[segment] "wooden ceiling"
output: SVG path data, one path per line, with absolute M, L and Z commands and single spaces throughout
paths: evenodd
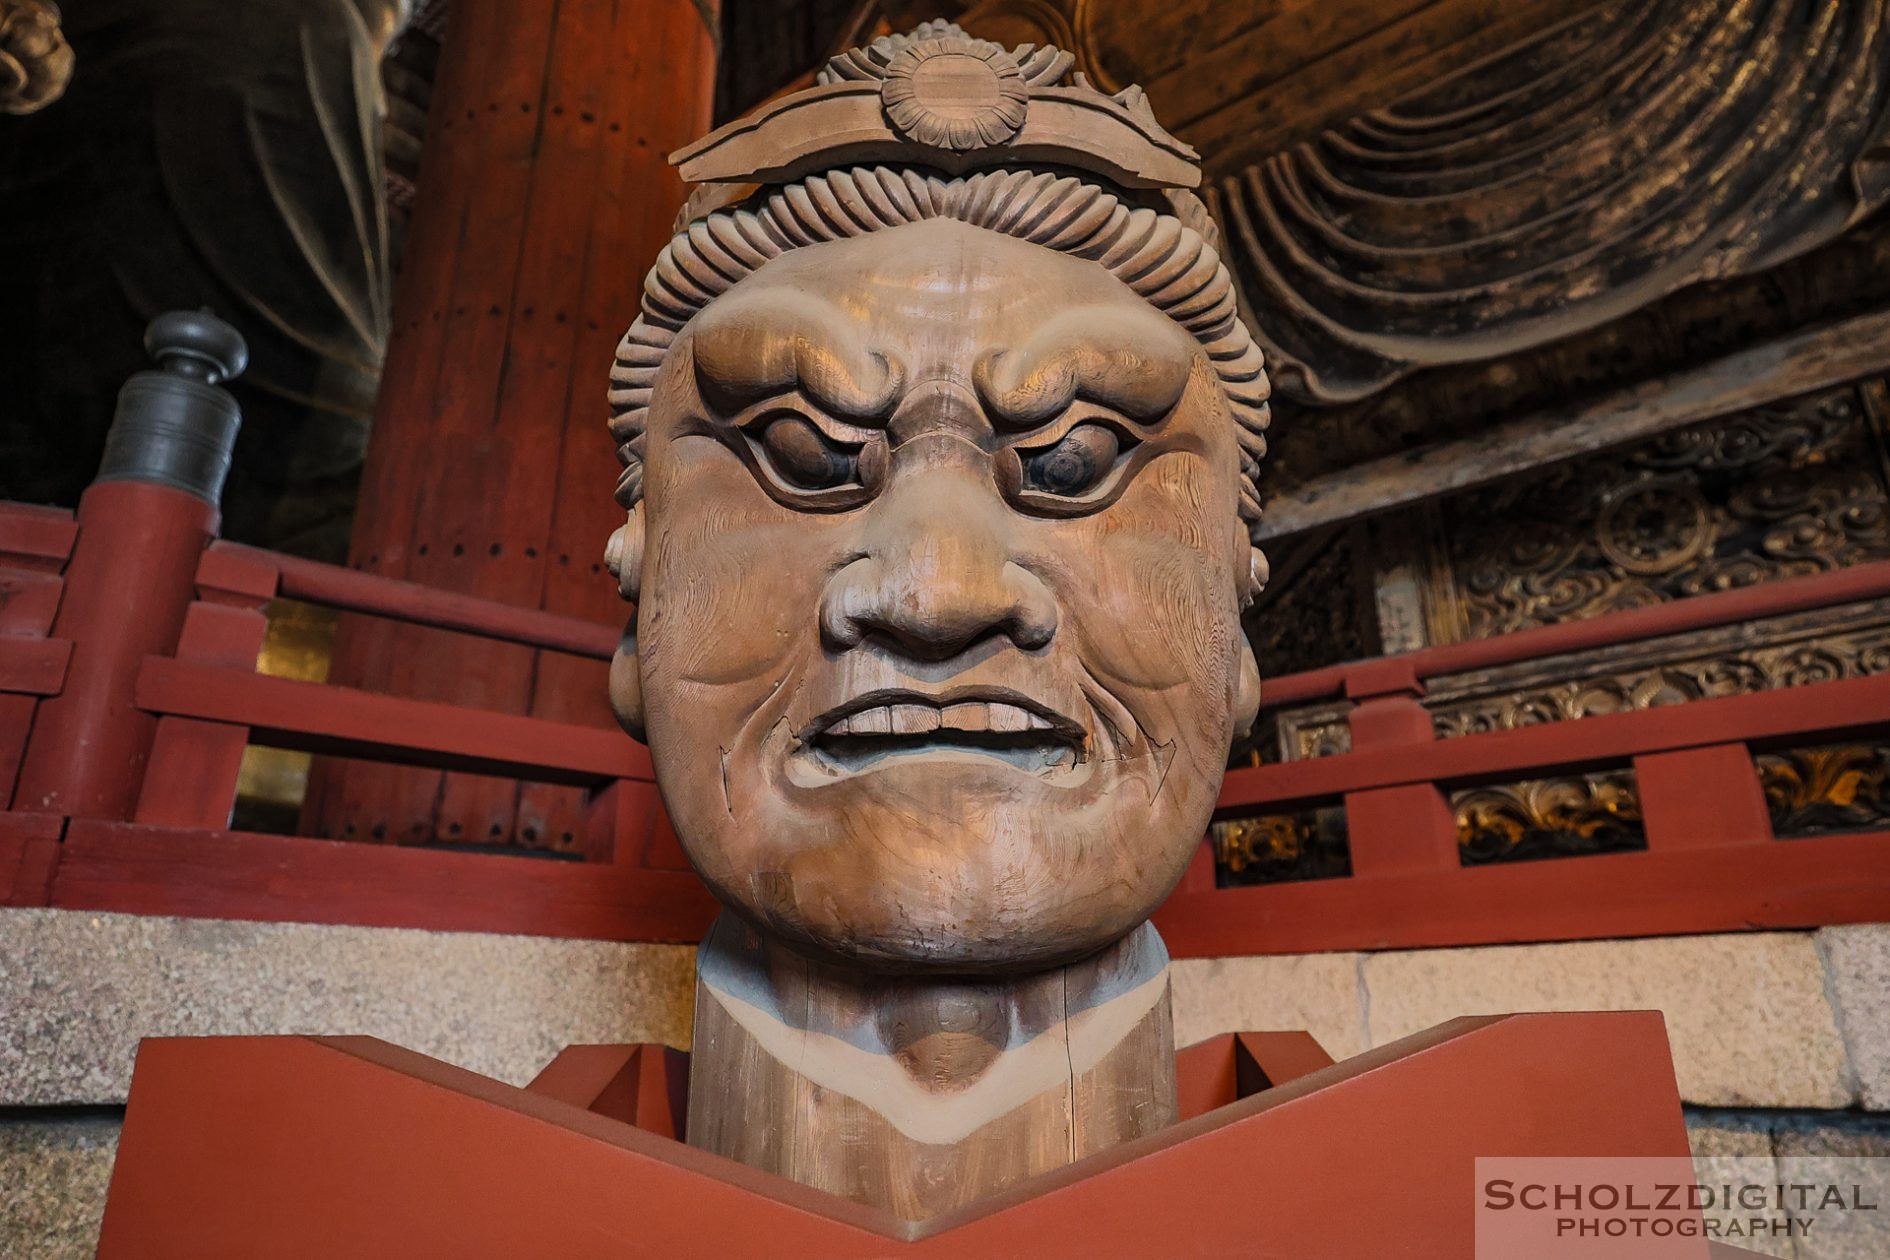
M 1544 26 L 1590 8 L 1594 0 L 1250 0 L 1246 3 L 1202 0 L 987 0 L 972 4 L 888 2 L 881 6 L 896 29 L 933 16 L 954 15 L 970 32 L 1001 43 L 1050 42 L 1075 52 L 1090 77 L 1110 91 L 1139 82 L 1163 125 L 1201 151 L 1210 174 L 1229 172 L 1512 44 Z
M 1890 290 L 1890 225 L 1877 211 L 1890 197 L 1890 0 L 1808 5 L 1782 0 L 977 0 L 803 0 L 798 50 L 944 16 L 999 44 L 1050 43 L 1076 53 L 1080 67 L 1107 91 L 1139 82 L 1162 124 L 1200 150 L 1227 260 L 1274 370 L 1276 424 L 1267 480 L 1279 510 L 1269 531 L 1285 537 L 1628 440 L 1645 426 L 1647 394 L 1679 396 L 1747 352 L 1777 359 L 1798 330 L 1878 308 Z M 769 5 L 767 20 L 787 37 L 790 5 Z M 1723 390 L 1670 420 L 1715 413 Z M 724 70 L 740 82 L 755 77 L 732 60 Z M 794 78 L 777 71 L 760 96 Z

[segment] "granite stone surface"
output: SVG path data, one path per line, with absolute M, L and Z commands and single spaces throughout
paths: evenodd
M 1182 1047 L 1225 1032 L 1306 1030 L 1336 1059 L 1349 1058 L 1367 1049 L 1357 972 L 1362 955 L 1345 953 L 1179 960 L 1171 965 L 1176 1045 Z
M 0 1118 L 0 1256 L 12 1260 L 89 1260 L 95 1251 L 119 1130 L 119 1120 L 114 1116 L 56 1114 Z
M 1839 1021 L 1863 1107 L 1875 1111 L 1890 1111 L 1890 923 L 1829 927 L 1818 932 L 1817 939 L 1824 956 L 1830 991 L 1839 1011 Z
M 1367 955 L 1362 964 L 1370 1043 L 1379 1046 L 1459 1015 L 1530 1011 L 1658 1009 L 1665 1014 L 1682 1100 L 1700 1105 L 1820 1108 L 1847 1107 L 1857 1100 L 1846 1052 L 1826 990 L 1824 968 L 1811 933 L 1756 933 L 1397 952 Z
M 165 918 L 40 909 L 0 909 L 0 1106 L 123 1103 L 139 1038 L 151 1036 L 311 1033 L 375 1036 L 513 1084 L 524 1084 L 566 1044 L 657 1041 L 686 1048 L 691 1037 L 694 951 L 689 947 L 359 927 Z
M 1687 1124 L 1697 1183 L 1704 1186 L 1761 1180 L 1769 1182 L 1777 1176 L 1771 1128 L 1762 1118 L 1736 1113 L 1730 1116 L 1687 1115 Z M 1788 1235 L 1753 1236 L 1748 1230 L 1739 1236 L 1739 1245 L 1750 1252 L 1790 1260 L 1798 1260 L 1797 1241 Z M 1716 1204 L 1703 1215 L 1720 1221 L 1722 1228 L 1737 1221 L 1744 1225 L 1753 1214 L 1734 1205 Z M 1785 1213 L 1770 1204 L 1759 1212 L 1773 1228 L 1784 1223 Z
M 1690 1146 L 1696 1165 L 1711 1160 L 1770 1159 L 1774 1153 L 1771 1127 L 1765 1120 L 1750 1113 L 1702 1113 L 1697 1109 L 1688 1108 L 1687 1125 Z
M 1810 1230 L 1797 1241 L 1797 1260 L 1883 1260 L 1890 1255 L 1890 1117 L 1853 1115 L 1819 1116 L 1783 1117 L 1774 1128 L 1774 1144 L 1781 1180 L 1785 1185 L 1809 1185 L 1855 1197 L 1856 1203 L 1874 1202 L 1877 1209 L 1819 1212 Z

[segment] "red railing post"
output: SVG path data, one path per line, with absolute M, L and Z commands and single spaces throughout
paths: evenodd
M 1773 836 L 1767 803 L 1748 748 L 1743 742 L 1641 755 L 1632 760 L 1648 848 L 1657 852 L 1772 840 Z
M 584 846 L 588 853 L 600 855 L 607 861 L 624 866 L 641 866 L 656 807 L 655 785 L 619 779 L 597 791 L 588 799 L 584 823 Z
M 78 536 L 65 575 L 65 590 L 51 633 L 74 644 L 64 689 L 39 705 L 21 769 L 15 808 L 85 817 L 129 819 L 136 804 L 158 719 L 133 705 L 134 680 L 145 656 L 174 649 L 193 595 L 193 580 L 200 557 L 218 525 L 220 496 L 240 418 L 239 409 L 217 382 L 241 373 L 247 352 L 236 330 L 205 314 L 170 313 L 152 321 L 145 344 L 161 367 L 134 375 L 122 389 L 98 476 L 82 497 L 77 513 Z
M 250 726 L 167 715 L 159 717 L 147 771 L 134 816 L 137 822 L 179 827 L 224 828 L 230 826 L 243 756 L 249 742 Z M 254 552 L 204 551 L 193 581 L 197 598 L 187 610 L 174 655 L 179 660 L 248 671 L 254 669 L 269 627 L 264 609 L 278 586 L 278 571 Z
M 1456 826 L 1447 799 L 1435 784 L 1423 783 L 1348 792 L 1344 797 L 1353 876 L 1367 876 L 1453 869 L 1459 865 Z M 1345 692 L 1356 705 L 1347 717 L 1355 753 L 1429 744 L 1436 738 L 1432 719 L 1419 701 L 1425 690 L 1408 657 L 1388 657 L 1347 667 Z
M 65 585 L 60 573 L 69 558 L 76 531 L 70 513 L 57 509 L 0 503 L 0 812 L 11 807 L 28 735 L 42 697 L 62 690 L 70 646 L 49 637 Z M 58 656 L 56 672 L 51 677 L 35 679 L 21 676 L 21 657 L 27 653 Z

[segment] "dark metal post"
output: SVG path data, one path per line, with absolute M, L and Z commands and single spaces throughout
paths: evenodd
M 194 577 L 201 552 L 217 531 L 221 493 L 241 417 L 235 400 L 218 384 L 242 372 L 248 353 L 237 330 L 208 314 L 174 311 L 151 322 L 144 342 L 159 368 L 138 373 L 123 386 L 98 477 L 82 496 L 76 515 L 79 530 L 52 635 L 74 643 L 65 687 L 39 707 L 21 770 L 15 808 L 84 817 L 130 818 L 136 803 L 157 720 L 135 706 L 136 678 L 144 657 L 173 651 L 194 591 Z

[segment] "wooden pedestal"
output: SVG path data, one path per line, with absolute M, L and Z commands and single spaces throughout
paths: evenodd
M 573 1047 L 521 1090 L 369 1038 L 287 1037 L 147 1040 L 139 1056 L 100 1243 L 101 1260 L 240 1257 L 670 1258 L 681 1257 L 1142 1257 L 1465 1260 L 1474 1255 L 1475 1159 L 1480 1156 L 1688 1156 L 1688 1144 L 1659 1014 L 1635 1012 L 1464 1018 L 1335 1065 L 1303 1033 L 1221 1036 L 1178 1054 L 1181 1122 L 919 1226 L 679 1144 L 687 1056 L 658 1047 Z

